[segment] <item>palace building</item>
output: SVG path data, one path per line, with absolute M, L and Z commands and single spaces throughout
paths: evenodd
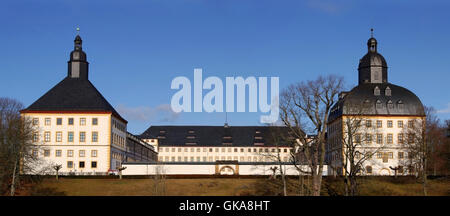
M 362 165 L 362 173 L 370 175 L 394 175 L 394 169 L 399 175 L 407 172 L 406 162 L 410 157 L 406 143 L 412 140 L 408 129 L 424 124 L 425 118 L 424 108 L 419 98 L 406 88 L 388 82 L 388 67 L 385 59 L 378 51 L 378 42 L 373 36 L 367 41 L 368 53 L 360 60 L 358 69 L 359 81 L 358 85 L 348 92 L 340 93 L 339 100 L 331 110 L 327 127 L 327 138 L 328 142 L 326 148 L 329 174 L 342 174 L 345 160 L 349 159 L 345 157 L 348 144 L 352 141 L 356 147 L 355 154 L 356 162 L 367 154 L 367 158 Z
M 272 175 L 279 172 L 281 165 L 286 175 L 300 175 L 299 171 L 292 162 L 292 158 L 296 155 L 292 146 L 289 142 L 293 142 L 294 138 L 290 135 L 288 127 L 270 126 L 230 126 L 226 124 L 223 126 L 151 126 L 143 133 L 139 137 L 146 142 L 153 146 L 158 153 L 158 162 L 127 162 L 122 165 L 128 169 L 124 170 L 124 175 L 155 175 L 159 174 L 172 175 Z M 307 171 L 306 165 L 297 165 Z M 324 170 L 324 174 L 326 174 L 327 167 L 325 165 Z
M 83 50 L 81 37 L 77 35 L 74 41 L 74 49 L 70 54 L 70 59 L 68 63 L 68 72 L 65 78 L 27 108 L 21 111 L 21 115 L 32 120 L 32 124 L 39 128 L 32 137 L 34 143 L 41 146 L 42 152 L 35 151 L 34 154 L 45 161 L 42 169 L 57 165 L 62 165 L 61 173 L 88 174 L 106 174 L 109 170 L 113 170 L 120 166 L 122 162 L 139 160 L 146 161 L 156 160 L 156 153 L 152 146 L 127 133 L 127 122 L 108 102 L 89 80 L 89 65 L 86 54 Z
M 158 161 L 163 162 L 211 162 L 220 161 L 257 162 L 269 162 L 274 161 L 265 155 L 280 152 L 280 159 L 284 162 L 290 161 L 290 155 L 291 148 L 289 144 L 284 142 L 277 142 L 271 139 L 271 133 L 287 133 L 287 127 L 249 126 L 226 126 L 152 126 L 139 136 L 141 139 L 154 146 L 158 153 Z

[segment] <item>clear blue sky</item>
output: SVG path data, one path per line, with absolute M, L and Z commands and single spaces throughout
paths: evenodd
M 413 1 L 409 0 L 385 1 L 340 1 L 318 0 L 303 1 L 227 0 L 191 0 L 93 1 L 1 1 L 0 6 L 0 38 L 2 45 L 0 56 L 0 96 L 16 98 L 28 106 L 66 76 L 69 54 L 72 49 L 77 25 L 80 29 L 84 47 L 90 63 L 90 80 L 105 97 L 129 122 L 129 132 L 140 133 L 151 125 L 180 124 L 203 125 L 223 125 L 225 113 L 183 113 L 175 116 L 166 110 L 171 97 L 176 91 L 170 89 L 171 80 L 177 76 L 186 76 L 193 80 L 193 69 L 197 67 L 203 68 L 203 76 L 217 76 L 225 80 L 225 76 L 279 76 L 281 89 L 294 82 L 316 78 L 319 74 L 336 74 L 344 76 L 348 89 L 357 84 L 357 72 L 358 60 L 367 52 L 366 43 L 373 26 L 379 45 L 379 52 L 387 59 L 390 82 L 410 89 L 427 105 L 440 110 L 439 118 L 450 119 L 450 98 L 449 94 L 450 74 L 450 5 L 449 1 Z M 260 113 L 230 113 L 228 117 L 230 125 L 258 125 Z

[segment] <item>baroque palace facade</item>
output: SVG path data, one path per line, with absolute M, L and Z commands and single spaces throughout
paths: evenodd
M 348 155 L 358 162 L 362 162 L 360 173 L 368 175 L 394 175 L 395 171 L 401 175 L 413 170 L 407 165 L 412 156 L 409 151 L 408 145 L 415 141 L 412 132 L 417 132 L 413 128 L 420 128 L 425 122 L 425 115 L 424 108 L 419 98 L 413 93 L 407 89 L 388 82 L 388 68 L 385 59 L 377 50 L 377 41 L 373 36 L 367 41 L 368 53 L 360 60 L 358 69 L 359 79 L 359 84 L 350 91 L 340 93 L 339 100 L 331 110 L 327 127 L 327 144 L 326 149 L 327 160 L 330 167 L 328 174 L 343 174 L 345 163 L 349 161 Z M 352 145 L 354 150 L 349 150 Z
M 61 174 L 103 175 L 122 166 L 126 168 L 123 175 L 149 175 L 163 172 L 174 175 L 219 174 L 250 175 L 272 175 L 281 163 L 287 174 L 292 176 L 300 174 L 290 162 L 295 154 L 289 143 L 274 140 L 272 134 L 276 133 L 290 141 L 288 128 L 271 126 L 191 126 L 152 126 L 138 136 L 127 132 L 127 122 L 107 101 L 88 79 L 88 65 L 86 54 L 82 49 L 82 39 L 78 34 L 75 39 L 75 46 L 68 63 L 68 74 L 64 79 L 27 108 L 21 111 L 21 115 L 32 120 L 33 124 L 39 128 L 33 135 L 33 142 L 42 147 L 40 151 L 32 152 L 47 163 L 41 166 L 62 165 Z M 350 91 L 341 93 L 329 116 L 327 131 L 326 161 L 327 165 L 324 169 L 324 175 L 342 174 L 345 157 L 345 149 L 343 144 L 346 134 L 345 123 L 354 116 L 362 117 L 360 127 L 354 135 L 356 141 L 368 144 L 358 148 L 358 153 L 371 152 L 375 155 L 363 164 L 364 175 L 394 175 L 390 167 L 397 167 L 399 173 L 403 173 L 402 161 L 407 157 L 407 151 L 402 144 L 407 138 L 403 130 L 416 123 L 422 124 L 425 118 L 424 109 L 418 97 L 405 88 L 387 82 L 387 65 L 385 59 L 377 50 L 377 41 L 373 37 L 368 40 L 368 53 L 359 61 L 359 84 Z
M 89 64 L 85 53 L 82 49 L 82 39 L 78 34 L 74 41 L 74 49 L 70 54 L 70 59 L 68 63 L 68 75 L 60 82 L 27 108 L 21 111 L 21 115 L 32 120 L 32 124 L 40 129 L 33 134 L 33 142 L 41 147 L 39 151 L 32 152 L 38 157 L 42 158 L 44 162 L 38 170 L 47 168 L 57 165 L 61 165 L 61 174 L 69 173 L 82 174 L 106 174 L 109 170 L 113 170 L 120 166 L 123 161 L 156 161 L 157 157 L 153 147 L 127 132 L 127 122 L 108 102 L 89 80 L 88 75 Z

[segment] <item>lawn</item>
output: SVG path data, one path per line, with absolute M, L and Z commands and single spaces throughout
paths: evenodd
M 104 179 L 82 178 L 60 178 L 58 182 L 53 178 L 45 178 L 38 184 L 34 184 L 20 194 L 23 195 L 57 195 L 80 196 L 147 196 L 158 195 L 181 196 L 228 196 L 251 195 L 274 195 L 280 192 L 273 183 L 277 181 L 263 178 L 181 178 L 160 180 L 156 180 L 151 178 L 143 179 L 122 179 L 122 180 L 110 178 Z M 378 178 L 374 177 L 368 177 L 360 180 L 360 195 L 379 196 L 418 196 L 422 195 L 422 186 L 413 178 L 403 178 L 395 179 L 391 177 Z M 428 194 L 434 196 L 450 196 L 450 182 L 447 177 L 439 179 L 429 180 L 428 190 Z M 322 195 L 341 195 L 343 190 L 342 183 L 339 179 L 324 178 L 322 190 Z M 290 195 L 296 195 L 298 190 L 293 186 L 288 189 Z M 299 180 L 291 179 L 290 181 L 291 185 L 295 185 Z

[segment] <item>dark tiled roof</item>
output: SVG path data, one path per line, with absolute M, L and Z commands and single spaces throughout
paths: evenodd
M 30 111 L 108 111 L 117 117 L 125 121 L 109 103 L 88 79 L 66 77 L 36 101 L 23 111 L 25 112 Z
M 413 93 L 407 89 L 390 83 L 364 83 L 355 87 L 334 105 L 329 116 L 329 121 L 332 121 L 340 116 L 344 114 L 362 114 L 367 115 L 400 116 L 425 116 L 424 108 L 419 98 Z M 380 90 L 379 95 L 374 95 L 376 86 Z M 389 87 L 391 94 L 386 95 L 386 89 Z M 377 108 L 377 101 L 381 104 Z M 392 106 L 387 104 L 392 103 Z M 404 104 L 400 106 L 399 104 Z
M 283 141 L 289 137 L 288 134 L 289 129 L 286 127 L 270 126 L 231 126 L 227 127 L 221 126 L 152 126 L 139 136 L 141 139 L 156 139 L 157 137 L 160 146 L 248 146 L 275 146 L 277 141 L 279 146 L 287 146 L 287 142 Z M 273 138 L 272 134 L 282 134 Z M 257 137 L 261 137 L 263 139 L 257 139 Z

